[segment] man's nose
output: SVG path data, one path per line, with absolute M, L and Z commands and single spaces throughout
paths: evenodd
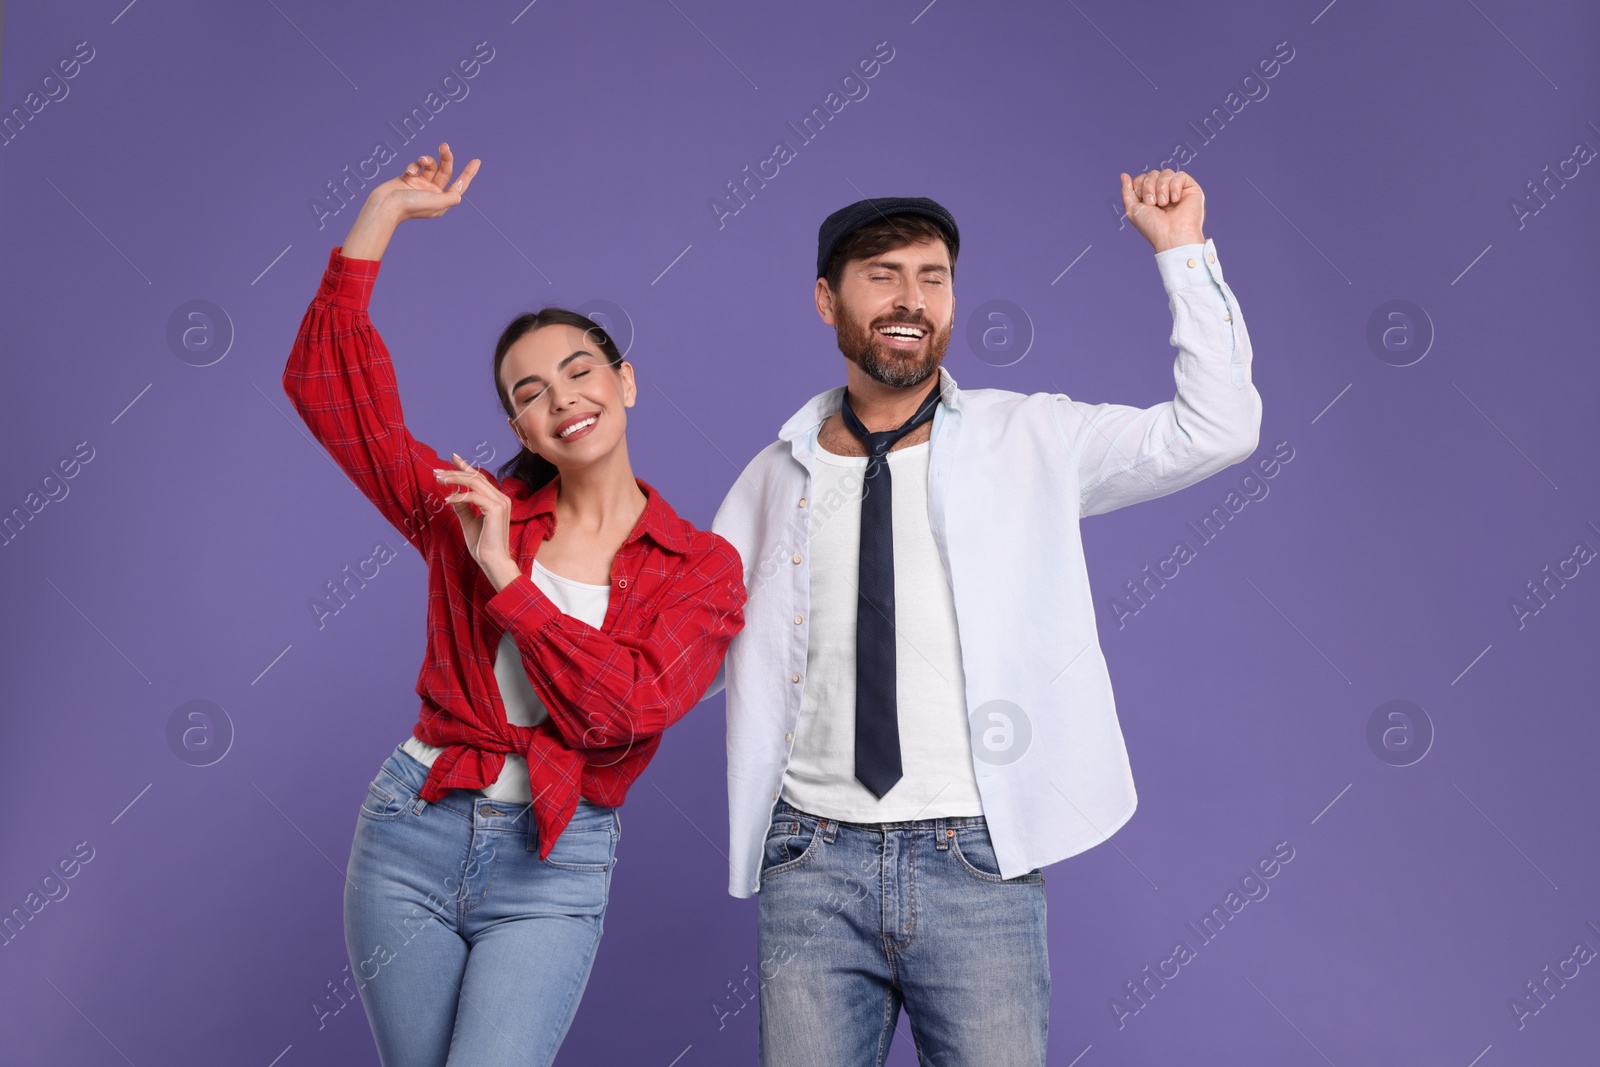
M 919 312 L 925 307 L 926 301 L 920 286 L 914 281 L 907 281 L 901 288 L 897 296 L 896 306 Z

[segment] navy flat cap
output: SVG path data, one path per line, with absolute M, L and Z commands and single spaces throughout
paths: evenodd
M 870 222 L 898 214 L 911 214 L 923 216 L 935 222 L 945 235 L 953 263 L 959 247 L 959 233 L 953 216 L 942 206 L 933 200 L 925 197 L 898 197 L 860 200 L 836 211 L 826 218 L 819 229 L 817 271 L 817 278 L 825 277 L 828 261 L 838 243 L 851 233 Z

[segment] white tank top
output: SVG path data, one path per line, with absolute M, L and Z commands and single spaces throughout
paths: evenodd
M 931 443 L 925 442 L 886 453 L 891 476 L 895 584 L 897 709 L 903 776 L 880 800 L 854 777 L 855 648 L 862 488 L 867 458 L 834 455 L 818 446 L 810 504 L 810 619 L 806 683 L 782 790 L 783 799 L 805 811 L 845 821 L 874 823 L 984 814 L 974 771 L 962 660 L 952 592 L 929 525 L 927 487 Z
M 531 686 L 513 636 L 509 630 L 502 637 L 497 650 L 494 671 L 509 723 L 532 727 L 547 717 L 548 712 Z M 579 582 L 553 573 L 535 558 L 529 577 L 564 614 L 600 629 L 608 607 L 610 586 Z M 526 804 L 532 800 L 526 757 L 508 753 L 502 771 L 496 780 L 480 790 L 489 799 Z M 411 735 L 400 747 L 429 768 L 443 749 L 428 745 Z

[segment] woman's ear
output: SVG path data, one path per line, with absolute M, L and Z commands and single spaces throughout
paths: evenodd
M 624 406 L 631 407 L 635 405 L 637 389 L 632 366 L 628 361 L 624 360 L 618 364 L 618 373 L 622 380 L 622 391 Z

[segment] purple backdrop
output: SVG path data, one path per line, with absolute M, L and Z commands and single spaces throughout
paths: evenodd
M 1243 482 L 1243 464 L 1175 495 L 1085 523 L 1090 576 L 1142 803 L 1108 844 L 1049 868 L 1053 1064 L 1593 1064 L 1600 1025 L 1600 865 L 1595 856 L 1600 517 L 1592 245 L 1599 193 L 1595 13 L 1493 0 L 1399 5 L 1301 3 L 988 5 L 952 0 L 774 6 L 713 0 L 618 3 L 34 3 L 6 4 L 0 77 L 6 473 L 0 480 L 6 632 L 0 881 L 0 1047 L 18 1064 L 377 1064 L 360 1003 L 343 1006 L 342 872 L 365 783 L 415 720 L 425 567 L 308 437 L 278 379 L 328 253 L 350 227 L 378 143 L 407 160 L 445 141 L 484 164 L 466 203 L 442 219 L 406 223 L 389 249 L 371 313 L 393 352 L 411 430 L 437 448 L 497 466 L 513 446 L 489 379 L 491 344 L 508 318 L 546 302 L 589 306 L 630 342 L 642 389 L 630 428 L 637 470 L 703 526 L 740 468 L 807 397 L 842 380 L 841 357 L 811 304 L 815 230 L 825 213 L 863 196 L 933 195 L 963 226 L 957 332 L 946 362 L 961 383 L 1147 405 L 1172 397 L 1170 319 L 1149 245 L 1119 218 L 1118 172 L 1181 165 L 1206 188 L 1212 236 L 1249 322 L 1264 413 L 1259 456 L 1291 454 L 1272 478 Z M 755 902 L 727 896 L 722 698 L 677 725 L 629 800 L 603 945 L 562 1062 L 693 1067 L 755 1060 Z M 1294 854 L 1208 943 L 1190 929 L 1282 842 Z M 400 553 L 319 628 L 311 603 L 382 543 Z M 1163 584 L 1127 591 L 1182 541 L 1195 555 Z M 1216 507 L 1228 518 L 1208 540 L 1190 527 Z M 903 1016 L 891 1063 L 916 1061 Z M 844 80 L 878 50 L 873 78 Z

